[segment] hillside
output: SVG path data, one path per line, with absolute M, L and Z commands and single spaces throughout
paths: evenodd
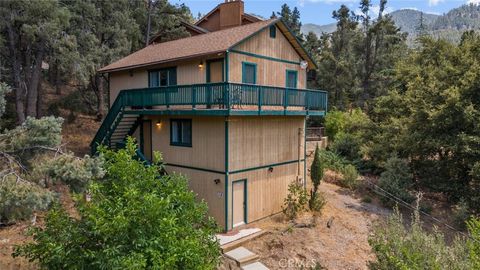
M 442 38 L 455 43 L 459 41 L 463 32 L 469 30 L 480 30 L 480 5 L 469 4 L 471 5 L 463 5 L 457 8 L 452 9 L 448 13 L 441 15 L 423 13 L 423 21 L 425 28 L 427 34 L 437 38 Z M 417 35 L 422 15 L 421 11 L 410 9 L 403 9 L 392 12 L 389 14 L 395 23 L 400 29 L 408 34 L 408 38 L 407 42 L 409 46 L 413 46 Z M 311 30 L 318 35 L 325 33 L 332 33 L 335 29 L 335 23 L 325 25 L 305 24 L 302 28 L 302 32 L 307 33 Z

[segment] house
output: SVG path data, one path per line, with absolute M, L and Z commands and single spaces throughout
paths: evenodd
M 222 228 L 227 230 L 280 212 L 289 184 L 293 181 L 305 181 L 306 172 L 305 157 L 305 134 L 306 118 L 312 116 L 324 116 L 327 109 L 327 92 L 316 90 L 306 90 L 307 71 L 315 68 L 315 64 L 286 25 L 279 19 L 262 20 L 254 16 L 244 14 L 244 2 L 231 0 L 221 4 L 194 25 L 188 25 L 189 31 L 196 32 L 189 37 L 157 44 L 154 38 L 151 45 L 100 69 L 99 72 L 108 74 L 110 109 L 91 145 L 93 152 L 100 143 L 113 148 L 119 147 L 127 135 L 133 135 L 138 139 L 141 155 L 151 160 L 153 151 L 160 151 L 163 155 L 167 173 L 179 173 L 187 176 L 191 189 L 208 204 L 210 213 Z

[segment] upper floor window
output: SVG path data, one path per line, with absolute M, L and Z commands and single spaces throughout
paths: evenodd
M 286 87 L 289 88 L 297 88 L 297 78 L 298 72 L 295 70 L 287 70 L 286 73 Z
M 270 31 L 270 37 L 272 38 L 276 38 L 276 27 L 275 25 L 271 25 L 269 29 Z
M 192 145 L 192 120 L 190 119 L 171 119 L 170 122 L 170 144 L 176 146 L 184 146 L 191 147 Z
M 242 65 L 242 82 L 248 84 L 256 84 L 256 64 L 254 63 L 243 62 Z
M 166 86 L 175 85 L 177 84 L 176 73 L 176 68 L 174 67 L 172 68 L 168 68 L 156 70 L 149 71 L 149 87 L 153 87 Z

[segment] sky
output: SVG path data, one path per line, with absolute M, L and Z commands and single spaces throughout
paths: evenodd
M 301 20 L 303 24 L 310 23 L 324 25 L 335 21 L 331 18 L 332 11 L 336 10 L 343 4 L 347 5 L 353 11 L 358 10 L 359 0 L 266 0 L 244 0 L 245 4 L 245 11 L 268 18 L 270 17 L 273 11 L 279 11 L 282 4 L 286 3 L 292 8 L 296 6 L 299 10 L 301 15 Z M 425 12 L 439 15 L 447 12 L 451 9 L 467 3 L 473 3 L 480 4 L 480 0 L 389 0 L 387 6 L 387 11 L 390 12 L 400 9 L 416 9 Z M 189 7 L 195 18 L 199 12 L 203 14 L 207 13 L 224 0 L 168 0 L 174 4 L 179 4 L 184 3 Z M 379 0 L 372 0 L 373 4 L 372 10 L 378 9 Z

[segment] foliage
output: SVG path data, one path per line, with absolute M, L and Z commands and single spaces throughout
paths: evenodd
M 375 233 L 369 238 L 369 242 L 377 258 L 376 262 L 370 262 L 369 269 L 383 269 L 387 270 L 396 269 L 475 269 L 470 267 L 470 263 L 468 257 L 468 251 L 461 239 L 457 239 L 449 246 L 445 243 L 444 236 L 434 228 L 433 232 L 430 233 L 423 230 L 418 212 L 413 216 L 413 220 L 409 228 L 405 227 L 403 218 L 396 208 L 394 214 L 389 217 L 384 225 L 378 225 L 375 229 Z
M 472 218 L 467 222 L 467 226 L 470 236 L 470 237 L 467 242 L 468 249 L 468 253 L 471 264 L 471 269 L 480 269 L 480 219 L 478 218 Z
M 21 220 L 28 219 L 34 212 L 46 210 L 55 198 L 52 192 L 48 191 L 33 183 L 28 182 L 19 178 L 13 174 L 4 177 L 0 182 L 0 223 L 9 223 Z
M 146 166 L 134 158 L 136 146 L 130 138 L 125 148 L 117 152 L 101 149 L 106 173 L 104 179 L 91 185 L 89 190 L 91 194 L 91 202 L 79 202 L 79 219 L 72 218 L 59 208 L 51 210 L 47 216 L 45 227 L 35 227 L 32 232 L 34 241 L 16 248 L 15 256 L 23 256 L 39 262 L 42 267 L 50 269 L 137 269 L 141 268 L 166 269 L 215 269 L 220 254 L 219 248 L 214 236 L 217 228 L 212 218 L 207 217 L 207 208 L 205 202 L 197 203 L 193 192 L 189 190 L 186 179 L 179 175 L 160 175 L 157 165 Z
M 313 183 L 314 193 L 317 191 L 324 174 L 324 170 L 322 162 L 321 164 L 320 151 L 321 151 L 318 145 L 319 144 L 317 144 L 314 155 L 314 158 L 311 167 L 311 179 Z
M 293 11 L 287 4 L 283 4 L 281 7 L 281 11 L 277 13 L 278 17 L 284 21 L 286 25 L 290 28 L 293 33 L 299 40 L 303 40 L 303 35 L 301 31 L 302 24 L 300 20 L 300 13 L 297 7 L 294 7 Z
M 1 135 L 0 140 L 0 149 L 4 151 L 14 152 L 23 151 L 31 151 L 36 147 L 54 147 L 59 145 L 61 141 L 61 132 L 63 120 L 62 118 L 57 118 L 50 116 L 37 119 L 30 117 L 27 118 L 24 123 L 12 130 L 7 131 L 6 133 Z
M 478 121 L 480 114 L 480 96 L 478 91 L 480 78 L 479 61 L 480 35 L 467 31 L 458 47 L 442 40 L 436 41 L 424 36 L 420 41 L 422 47 L 398 63 L 395 69 L 395 78 L 397 82 L 391 92 L 386 96 L 379 98 L 371 116 L 374 121 L 375 129 L 366 155 L 381 167 L 392 153 L 398 153 L 399 157 L 408 160 L 412 172 L 418 180 L 418 186 L 446 194 L 454 202 L 464 198 L 473 212 L 478 212 L 480 208 L 477 198 L 480 190 L 474 169 L 480 155 L 480 136 Z
M 333 12 L 333 18 L 337 21 L 336 30 L 331 33 L 324 33 L 320 38 L 320 44 L 315 58 L 319 59 L 316 84 L 321 89 L 329 91 L 329 106 L 342 110 L 347 110 L 353 107 L 359 106 L 367 110 L 371 109 L 371 104 L 376 97 L 386 94 L 387 87 L 393 83 L 393 75 L 391 71 L 395 63 L 406 52 L 406 37 L 394 23 L 390 16 L 385 16 L 386 1 L 380 1 L 376 20 L 370 17 L 372 6 L 371 1 L 361 1 L 359 12 L 352 12 L 346 5 L 342 5 L 338 10 Z
M 44 178 L 47 183 L 52 182 L 61 181 L 69 186 L 72 191 L 79 192 L 83 192 L 92 179 L 100 179 L 104 176 L 103 163 L 103 159 L 98 157 L 91 157 L 87 155 L 83 158 L 76 157 L 71 153 L 69 153 L 46 159 L 45 161 L 35 166 L 32 173 L 38 181 L 40 177 Z
M 297 217 L 299 213 L 305 210 L 306 205 L 308 201 L 308 195 L 306 191 L 303 186 L 295 181 L 289 184 L 287 197 L 284 199 L 284 203 L 282 207 L 283 212 L 289 220 L 293 220 Z
M 320 157 L 321 163 L 325 169 L 329 169 L 338 172 L 340 172 L 348 163 L 349 165 L 348 161 L 334 152 L 326 150 L 322 150 L 318 153 L 320 153 Z
M 338 133 L 336 139 L 329 147 L 332 151 L 352 162 L 361 160 L 361 144 L 360 139 L 356 137 L 350 133 Z
M 392 157 L 388 159 L 385 165 L 385 171 L 381 173 L 379 180 L 379 187 L 391 194 L 410 204 L 414 200 L 414 196 L 409 193 L 409 189 L 412 187 L 413 181 L 413 175 L 411 174 L 409 166 L 406 160 L 401 159 L 396 156 L 392 156 Z M 382 197 L 382 202 L 388 205 L 392 206 L 391 201 L 387 198 Z
M 355 166 L 348 164 L 341 169 L 342 177 L 340 180 L 340 185 L 350 189 L 355 189 L 358 185 L 358 179 L 359 175 L 357 170 Z
M 317 192 L 315 193 L 311 192 L 310 197 L 308 202 L 309 206 L 309 208 L 311 211 L 319 213 L 327 203 L 326 199 L 323 193 L 321 192 Z
M 3 82 L 0 82 L 0 118 L 2 117 L 5 112 L 6 106 L 6 102 L 5 97 L 11 90 L 10 86 Z

